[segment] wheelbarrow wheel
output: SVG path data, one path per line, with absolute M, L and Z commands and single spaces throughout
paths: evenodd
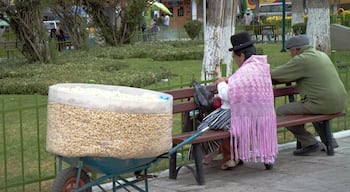
M 74 167 L 71 167 L 64 170 L 57 175 L 52 186 L 51 191 L 52 192 L 71 192 L 75 190 L 75 189 L 77 178 L 78 169 Z M 79 188 L 86 184 L 90 182 L 90 178 L 85 171 L 82 170 L 80 174 L 79 184 Z M 91 192 L 92 190 L 91 186 L 90 188 L 87 189 L 83 192 Z

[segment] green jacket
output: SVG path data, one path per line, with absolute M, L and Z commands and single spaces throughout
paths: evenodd
M 298 87 L 300 92 L 301 101 L 308 110 L 316 114 L 331 114 L 343 111 L 345 110 L 347 93 L 335 67 L 329 57 L 324 53 L 315 49 L 311 46 L 306 46 L 300 50 L 300 53 L 285 64 L 277 67 L 271 70 L 271 75 L 272 79 L 281 82 L 287 82 L 296 81 Z

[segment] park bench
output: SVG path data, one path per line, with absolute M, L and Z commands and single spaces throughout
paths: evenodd
M 23 46 L 21 45 L 23 44 L 18 41 L 1 41 L 0 44 L 1 49 L 5 50 L 7 55 L 7 59 L 11 58 L 10 57 L 10 53 L 12 53 L 17 50 L 19 46 Z
M 64 42 L 64 50 L 71 50 L 73 45 L 71 41 L 67 40 L 65 41 Z
M 200 135 L 189 143 L 193 145 L 194 163 L 195 169 L 188 165 L 177 166 L 177 160 L 176 153 L 172 154 L 169 160 L 169 179 L 176 179 L 179 171 L 183 167 L 187 167 L 193 174 L 196 180 L 197 184 L 201 185 L 205 184 L 204 172 L 202 160 L 202 155 L 200 147 L 200 143 L 221 139 L 225 139 L 230 137 L 229 131 L 220 131 L 208 130 Z M 289 115 L 280 117 L 277 117 L 277 128 L 300 125 L 313 122 L 322 121 L 325 125 L 325 134 L 327 139 L 326 148 L 328 155 L 334 155 L 334 150 L 332 144 L 332 135 L 330 125 L 330 120 L 339 117 L 345 116 L 345 112 L 327 115 Z M 173 107 L 173 114 L 186 112 L 196 110 L 196 106 L 193 99 L 194 93 L 194 88 L 183 88 L 165 91 L 163 92 L 173 95 L 174 100 Z M 274 97 L 287 97 L 290 102 L 294 102 L 294 96 L 298 94 L 297 86 L 289 84 L 283 84 L 274 87 Z M 174 146 L 182 142 L 195 133 L 195 130 L 173 135 L 172 140 Z M 212 93 L 217 93 L 216 85 L 214 84 L 206 86 Z M 272 169 L 272 165 L 265 164 L 265 169 Z M 300 148 L 300 144 L 298 141 L 296 148 Z
M 66 40 L 64 41 L 57 41 L 56 44 L 58 49 L 61 50 L 72 50 L 73 48 L 73 44 L 70 40 Z
M 259 37 L 261 36 L 261 42 L 264 42 L 265 35 L 270 42 L 272 37 L 274 40 L 274 42 L 276 42 L 277 36 L 276 31 L 276 27 L 275 25 L 265 24 L 260 24 L 258 25 L 253 25 L 245 26 L 245 30 L 249 32 L 252 36 L 255 36 L 255 40 L 258 41 L 259 41 Z

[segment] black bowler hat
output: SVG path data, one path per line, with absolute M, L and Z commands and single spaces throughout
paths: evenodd
M 233 47 L 228 50 L 231 51 L 237 51 L 248 47 L 253 45 L 255 42 L 255 40 L 251 40 L 250 35 L 248 32 L 242 32 L 231 36 L 231 42 Z

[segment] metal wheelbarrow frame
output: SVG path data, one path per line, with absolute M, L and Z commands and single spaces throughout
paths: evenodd
M 122 159 L 110 157 L 69 157 L 57 156 L 59 160 L 58 163 L 58 172 L 51 189 L 52 192 L 91 192 L 93 186 L 99 187 L 102 191 L 106 191 L 100 184 L 108 179 L 112 179 L 112 184 L 113 192 L 122 188 L 128 191 L 127 187 L 129 186 L 141 192 L 148 192 L 148 178 L 128 180 L 121 175 L 138 171 L 143 171 L 145 176 L 147 174 L 147 170 L 153 163 L 157 163 L 161 159 L 168 158 L 179 149 L 190 142 L 204 132 L 210 128 L 208 127 L 197 132 L 190 136 L 186 140 L 172 148 L 168 152 L 157 157 L 134 159 Z M 89 172 L 94 173 L 102 173 L 102 176 L 92 180 L 88 174 Z M 141 181 L 145 181 L 144 189 L 134 184 Z M 63 162 L 69 163 L 70 167 L 62 171 Z

